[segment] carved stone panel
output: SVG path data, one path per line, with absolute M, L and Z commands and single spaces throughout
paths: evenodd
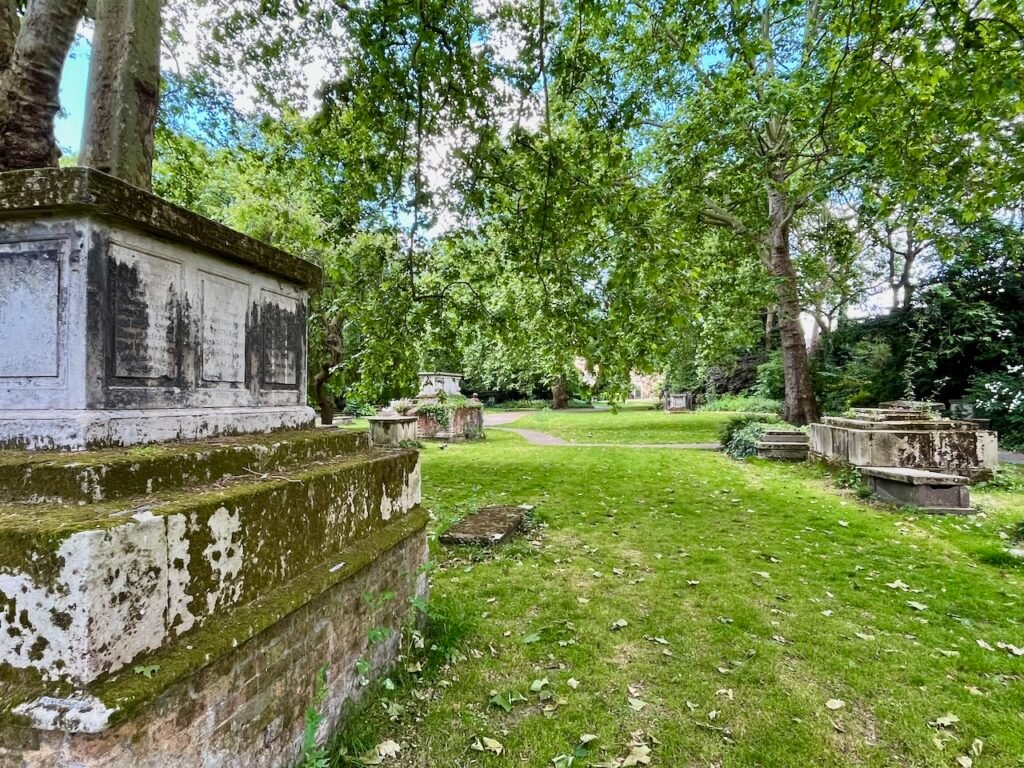
M 260 319 L 263 335 L 263 383 L 273 388 L 297 388 L 300 378 L 299 368 L 303 363 L 303 344 L 305 324 L 305 317 L 300 303 L 297 299 L 264 289 L 261 293 Z
M 181 341 L 180 317 L 182 293 L 182 264 L 148 253 L 131 250 L 117 244 L 110 244 L 108 286 L 111 299 L 112 353 L 112 373 L 115 378 L 132 380 L 143 385 L 174 382 L 179 371 L 179 349 Z
M 249 304 L 249 284 L 205 272 L 201 272 L 202 292 L 202 377 L 204 384 L 240 384 L 245 382 L 246 340 L 246 321 Z
M 57 377 L 59 373 L 61 261 L 61 243 L 57 241 L 36 241 L 0 245 L 0 378 L 16 378 Z

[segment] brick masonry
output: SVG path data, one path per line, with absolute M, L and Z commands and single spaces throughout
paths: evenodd
M 367 633 L 374 627 L 400 628 L 409 618 L 409 597 L 427 594 L 427 578 L 419 569 L 428 557 L 425 529 L 420 529 L 345 581 L 338 584 L 245 643 L 235 651 L 167 689 L 151 705 L 126 722 L 97 736 L 25 729 L 0 733 L 0 768 L 279 768 L 295 764 L 301 755 L 305 710 L 313 700 L 317 670 L 326 665 L 330 692 L 320 711 L 325 713 L 321 737 L 342 724 L 346 705 L 357 698 L 361 689 L 355 669 L 358 660 L 366 659 L 378 674 L 395 658 L 400 632 L 370 650 Z M 388 591 L 396 595 L 374 615 L 363 594 L 377 595 Z

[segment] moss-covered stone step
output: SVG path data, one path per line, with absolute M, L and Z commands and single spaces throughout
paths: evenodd
M 143 496 L 211 483 L 230 476 L 245 475 L 257 476 L 283 468 L 331 459 L 337 456 L 365 450 L 369 447 L 368 433 L 355 430 L 317 429 L 279 432 L 268 435 L 230 437 L 185 444 L 162 444 L 126 449 L 109 449 L 77 453 L 0 451 L 0 501 L 48 502 L 70 504 L 92 503 Z
M 250 475 L 225 485 L 164 495 L 141 506 L 127 507 L 110 501 L 81 507 L 0 504 L 0 668 L 24 669 L 83 684 L 133 663 L 135 659 L 228 614 L 278 588 L 409 512 L 420 501 L 420 470 L 416 450 L 372 451 L 348 455 L 310 467 L 281 470 L 271 475 Z
M 420 563 L 426 558 L 425 528 L 429 514 L 418 506 L 360 540 L 341 548 L 335 556 L 308 568 L 287 583 L 220 618 L 138 658 L 134 667 L 103 675 L 85 687 L 68 681 L 46 681 L 37 671 L 0 669 L 0 744 L 16 747 L 28 728 L 58 729 L 73 733 L 98 733 L 124 722 L 179 684 L 188 685 L 193 676 L 215 665 L 233 651 L 325 593 L 359 581 L 355 578 L 391 551 L 410 546 L 423 552 L 412 559 Z M 426 574 L 412 568 L 394 575 L 409 582 L 407 593 L 424 595 Z M 356 587 L 348 599 L 360 603 L 363 587 Z M 354 606 L 353 613 L 361 613 L 365 606 Z M 387 606 L 387 613 L 404 613 Z M 188 700 L 187 690 L 176 698 Z

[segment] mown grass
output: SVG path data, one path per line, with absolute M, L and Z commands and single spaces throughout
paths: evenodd
M 530 413 L 509 426 L 540 431 L 577 443 L 651 444 L 686 443 L 710 443 L 718 441 L 721 428 L 735 414 L 720 412 L 703 412 L 668 414 L 663 411 L 652 409 L 649 403 L 630 403 L 616 411 L 606 410 L 587 412 L 545 411 Z
M 734 462 L 721 455 L 694 451 L 531 447 L 514 435 L 493 432 L 485 442 L 426 449 L 423 458 L 425 502 L 434 516 L 433 534 L 482 504 L 533 503 L 543 527 L 496 553 L 451 551 L 431 543 L 436 564 L 431 599 L 445 623 L 446 642 L 460 644 L 457 659 L 390 691 L 377 685 L 362 713 L 333 745 L 338 765 L 389 738 L 402 746 L 399 755 L 383 762 L 395 766 L 531 766 L 613 764 L 639 739 L 649 746 L 652 766 L 957 766 L 957 758 L 971 756 L 976 767 L 1024 765 L 1024 659 L 996 647 L 998 641 L 1024 647 L 1024 567 L 991 558 L 1024 515 L 1024 493 L 998 490 L 974 494 L 985 515 L 974 518 L 930 517 L 867 504 L 835 488 L 823 471 L 813 466 Z M 502 755 L 471 749 L 478 736 L 500 741 Z M 494 694 L 522 694 L 509 712 L 489 703 Z M 529 689 L 533 681 L 546 679 L 550 700 Z M 583 733 L 599 737 L 586 748 L 578 748 Z M 581 413 L 574 418 L 588 424 L 599 415 Z M 626 417 L 646 428 L 642 413 Z M 647 703 L 636 712 L 629 698 Z

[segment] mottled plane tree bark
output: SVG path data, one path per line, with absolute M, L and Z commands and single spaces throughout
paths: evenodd
M 54 119 L 59 109 L 59 86 L 64 63 L 74 39 L 77 27 L 86 9 L 86 0 L 29 0 L 26 4 L 11 0 L 0 0 L 0 171 L 56 166 L 61 155 L 54 136 Z
M 87 103 L 80 163 L 113 175 L 133 185 L 147 190 L 151 190 L 155 127 L 159 102 L 160 78 L 160 28 L 161 0 L 97 0 Z

